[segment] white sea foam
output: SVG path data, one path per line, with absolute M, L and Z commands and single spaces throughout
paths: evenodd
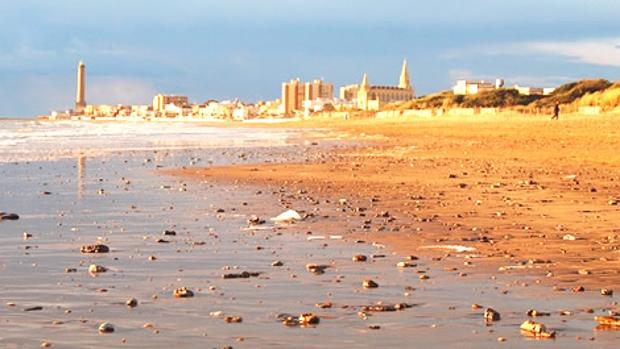
M 278 129 L 236 128 L 214 127 L 196 123 L 100 122 L 61 121 L 51 122 L 27 120 L 2 120 L 0 124 L 0 162 L 52 160 L 77 156 L 81 154 L 96 155 L 108 152 L 197 148 L 276 146 L 286 144 L 293 131 Z

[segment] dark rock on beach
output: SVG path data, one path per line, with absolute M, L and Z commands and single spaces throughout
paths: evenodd
M 20 218 L 19 215 L 18 215 L 14 213 L 10 213 L 0 212 L 0 221 L 3 220 L 17 220 Z
M 82 253 L 108 253 L 110 250 L 108 246 L 101 244 L 94 244 L 92 245 L 87 245 L 81 246 L 80 251 Z

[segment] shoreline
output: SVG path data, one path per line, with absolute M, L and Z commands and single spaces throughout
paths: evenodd
M 576 116 L 556 123 L 540 118 L 524 120 L 500 118 L 431 120 L 403 125 L 397 120 L 365 120 L 333 121 L 324 128 L 348 133 L 353 140 L 358 135 L 376 137 L 365 145 L 325 152 L 320 162 L 244 165 L 207 168 L 188 168 L 166 173 L 221 182 L 248 183 L 280 188 L 289 202 L 301 205 L 313 202 L 307 209 L 319 212 L 330 211 L 328 223 L 312 222 L 312 229 L 328 232 L 335 221 L 344 228 L 334 231 L 383 243 L 404 255 L 418 254 L 440 259 L 451 255 L 449 250 L 419 248 L 436 245 L 455 245 L 476 248 L 475 256 L 460 266 L 447 261 L 444 266 L 457 272 L 488 275 L 512 273 L 534 276 L 540 282 L 568 291 L 580 285 L 593 292 L 620 284 L 620 259 L 617 222 L 620 216 L 615 200 L 620 198 L 620 159 L 614 150 L 620 141 L 614 130 L 620 123 L 612 117 L 596 118 Z M 313 121 L 298 122 L 301 128 L 317 126 Z M 341 198 L 347 202 L 334 205 Z
M 374 112 L 350 111 L 343 111 L 316 113 L 308 116 L 253 118 L 239 120 L 210 117 L 189 116 L 161 117 L 126 116 L 112 117 L 100 117 L 76 116 L 69 118 L 51 118 L 47 116 L 19 117 L 0 117 L 0 120 L 30 120 L 56 122 L 54 121 L 64 122 L 69 121 L 82 122 L 163 122 L 212 123 L 218 125 L 263 124 L 298 124 L 319 122 L 338 122 L 348 120 L 356 121 L 363 120 L 371 120 L 392 121 L 396 120 L 411 121 L 428 121 L 464 119 L 485 121 L 500 118 L 547 119 L 551 118 L 552 113 L 527 113 L 511 110 L 505 110 L 492 113 L 460 113 L 464 108 L 456 108 L 453 113 L 433 114 L 425 114 L 423 109 L 400 110 L 396 109 L 387 109 Z M 585 113 L 578 111 L 565 112 L 561 114 L 560 119 L 585 118 L 603 118 L 620 115 L 620 109 L 595 113 Z M 417 113 L 405 113 L 405 111 L 421 112 Z M 481 108 L 485 109 L 498 109 L 496 108 Z

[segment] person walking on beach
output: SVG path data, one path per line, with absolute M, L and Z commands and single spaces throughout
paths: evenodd
M 552 120 L 557 120 L 559 119 L 560 107 L 559 103 L 556 103 L 554 107 L 553 115 Z

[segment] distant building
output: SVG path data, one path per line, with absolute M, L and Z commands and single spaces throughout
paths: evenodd
M 357 94 L 357 105 L 359 109 L 368 111 L 371 110 L 379 110 L 381 106 L 387 103 L 409 100 L 413 99 L 415 95 L 414 89 L 410 82 L 407 62 L 406 59 L 403 63 L 398 86 L 370 86 L 368 79 L 368 75 L 364 74 L 362 82 L 359 86 Z
M 301 84 L 299 79 L 291 80 L 290 82 L 282 84 L 282 104 L 283 108 L 282 112 L 286 115 L 290 115 L 296 110 L 300 110 L 302 107 L 303 100 L 305 96 L 305 92 L 304 85 Z
M 339 98 L 344 101 L 350 102 L 356 100 L 359 89 L 359 84 L 352 84 L 350 85 L 344 86 L 340 88 Z
M 525 87 L 517 85 L 515 85 L 515 89 L 522 95 L 542 95 L 544 94 L 544 90 L 543 88 L 529 87 Z
M 495 83 L 489 82 L 482 80 L 483 81 L 462 80 L 458 80 L 453 88 L 453 93 L 456 95 L 473 95 L 484 92 L 490 91 L 504 87 L 504 79 L 496 79 Z
M 256 106 L 252 104 L 246 104 L 239 102 L 232 112 L 232 116 L 233 120 L 241 121 L 256 118 L 258 115 L 258 110 Z
M 280 99 L 277 99 L 273 101 L 269 101 L 262 103 L 258 103 L 258 116 L 261 117 L 271 118 L 282 117 L 284 114 L 283 104 L 282 104 Z
M 302 84 L 298 78 L 282 84 L 282 99 L 283 113 L 288 116 L 292 115 L 296 111 L 302 110 L 304 101 L 308 100 L 323 99 L 333 99 L 333 84 L 324 82 L 323 80 L 316 80 Z
M 333 99 L 333 84 L 324 82 L 323 80 L 313 80 L 315 81 L 305 83 L 305 96 L 304 101 L 311 101 L 319 99 Z
M 549 88 L 529 87 L 525 87 L 517 85 L 513 87 L 522 95 L 545 95 L 543 96 L 549 95 L 555 91 L 555 88 Z
M 185 107 L 189 105 L 188 96 L 181 96 L 169 95 L 157 94 L 153 99 L 153 111 L 157 113 L 162 113 L 166 112 L 166 105 L 172 104 L 176 106 L 181 108 Z
M 77 78 L 76 99 L 75 110 L 77 114 L 83 113 L 86 106 L 85 93 L 85 65 L 83 61 L 80 61 L 78 65 L 77 72 Z
M 237 102 L 228 100 L 219 102 L 215 101 L 208 101 L 205 106 L 199 108 L 198 116 L 206 118 L 227 120 L 232 119 L 234 110 L 237 106 Z
M 304 111 L 306 116 L 310 115 L 310 113 L 334 110 L 334 102 L 335 102 L 333 98 L 317 98 L 315 99 L 309 99 L 304 101 Z

